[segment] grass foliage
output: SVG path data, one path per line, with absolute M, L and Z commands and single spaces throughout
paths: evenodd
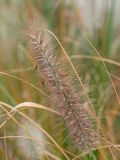
M 30 0 L 1 0 L 0 3 L 0 160 L 91 160 L 119 160 L 120 158 L 120 105 L 120 77 L 119 73 L 120 64 L 119 53 L 120 49 L 119 32 L 120 25 L 119 16 L 119 0 L 114 0 L 102 1 L 97 0 L 93 1 L 83 0 Z

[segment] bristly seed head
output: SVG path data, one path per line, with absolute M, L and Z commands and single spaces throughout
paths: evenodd
M 92 122 L 89 117 L 90 117 L 84 106 L 82 103 L 79 95 L 72 84 L 70 79 L 69 77 L 61 67 L 62 66 L 59 60 L 55 54 L 50 50 L 43 40 L 41 40 L 41 36 L 37 33 L 36 35 L 35 31 L 33 34 L 30 34 L 31 39 L 30 39 L 33 51 L 34 51 L 35 56 L 35 60 L 37 64 L 38 68 L 38 71 L 42 72 L 42 74 L 44 77 L 47 83 L 52 95 L 52 97 L 56 103 L 56 109 L 60 112 L 62 116 L 65 121 L 66 125 L 68 128 L 70 137 L 72 138 L 76 146 L 80 148 L 80 150 L 87 152 L 91 152 L 94 147 L 95 149 L 98 145 L 98 137 L 97 133 L 94 129 Z

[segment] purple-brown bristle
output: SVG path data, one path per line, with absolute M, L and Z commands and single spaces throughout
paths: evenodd
M 65 121 L 67 128 L 68 128 L 70 137 L 72 138 L 76 146 L 80 148 L 83 151 L 87 152 L 91 152 L 92 149 L 97 147 L 98 143 L 98 137 L 97 133 L 94 128 L 92 122 L 89 117 L 84 105 L 82 103 L 79 95 L 74 87 L 71 82 L 69 75 L 67 75 L 65 71 L 61 68 L 61 64 L 59 60 L 52 51 L 50 51 L 43 41 L 44 40 L 40 40 L 40 36 L 36 36 L 36 34 L 32 34 L 34 35 L 30 35 L 31 39 L 31 43 L 33 50 L 35 54 L 35 60 L 37 64 L 39 72 L 40 71 L 41 72 L 45 79 L 51 92 L 52 96 L 52 97 L 56 103 L 56 109 L 60 112 L 62 116 Z

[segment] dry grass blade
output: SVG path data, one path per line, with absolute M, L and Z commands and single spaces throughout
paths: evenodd
M 38 140 L 42 142 L 42 143 L 46 143 L 44 144 L 49 145 L 55 148 L 57 148 L 57 146 L 49 142 L 44 140 L 44 141 L 39 139 L 35 137 L 27 136 L 18 136 L 20 135 L 8 136 L 7 135 L 2 137 L 1 135 L 0 139 L 29 139 L 33 141 L 38 141 Z M 66 153 L 73 157 L 75 157 L 77 156 L 68 151 L 64 149 L 63 149 L 65 152 Z M 47 151 L 46 150 L 46 152 L 47 152 Z
M 19 104 L 14 107 L 11 106 L 5 103 L 0 101 L 0 104 L 6 106 L 10 109 L 11 109 L 10 113 L 13 114 L 17 113 L 17 110 L 22 109 L 36 108 L 41 109 L 54 113 L 58 115 L 61 115 L 59 113 L 53 110 L 48 108 L 48 107 L 35 103 L 29 102 L 24 102 Z M 6 123 L 8 119 L 7 117 L 6 119 L 0 126 L 1 129 Z M 3 115 L 6 116 L 6 114 Z
M 101 57 L 101 58 L 96 56 L 82 55 L 74 55 L 70 57 L 72 58 L 70 59 L 88 59 L 93 60 L 102 61 L 103 63 L 103 61 L 108 63 L 111 64 L 112 64 L 116 66 L 120 67 L 120 63 L 111 59 Z
M 66 158 L 68 160 L 70 160 L 68 156 L 67 155 L 59 145 L 58 143 L 57 145 L 57 143 L 46 131 L 35 122 L 30 118 L 29 117 L 18 110 L 15 111 L 18 113 L 24 118 L 30 122 L 34 125 L 44 134 L 45 134 L 45 136 L 49 138 L 56 146 Z M 18 122 L 13 116 L 10 112 L 9 112 L 2 106 L 3 104 L 10 109 L 13 109 L 13 107 L 5 103 L 2 103 L 2 105 L 0 105 L 1 108 L 7 113 L 8 117 L 6 121 L 5 120 L 5 124 L 7 120 L 12 119 L 13 119 L 13 121 L 25 130 L 26 130 L 27 133 L 27 131 L 26 128 L 21 125 L 22 124 Z
M 96 48 L 92 43 L 86 36 L 82 31 L 82 33 L 83 35 L 88 42 L 95 52 L 99 57 L 101 60 L 106 71 L 106 73 L 107 73 L 112 85 L 114 90 L 119 103 L 120 106 L 120 99 L 116 89 L 113 81 L 107 67 L 105 63 L 100 54 Z M 112 151 L 111 147 L 109 147 L 109 149 L 113 159 L 115 160 L 115 157 Z M 102 132 L 104 136 L 107 143 L 108 145 L 108 141 L 107 138 L 103 132 L 103 129 Z M 102 128 L 101 127 L 101 129 L 102 129 Z
M 36 103 L 30 102 L 24 102 L 22 103 L 21 103 L 17 105 L 13 108 L 14 109 L 10 111 L 13 112 L 17 111 L 15 110 L 17 109 L 29 109 L 30 107 L 35 108 L 41 109 L 54 113 L 58 115 L 61 115 L 59 113 L 54 110 L 51 109 L 47 107 Z M 24 107 L 25 107 L 26 108 L 24 108 Z
M 10 77 L 18 80 L 23 82 L 24 83 L 25 83 L 33 88 L 41 93 L 46 96 L 52 101 L 53 101 L 45 92 L 40 89 L 39 89 L 35 86 L 29 82 L 25 80 L 10 74 L 4 72 L 0 72 L 1 75 L 9 76 Z

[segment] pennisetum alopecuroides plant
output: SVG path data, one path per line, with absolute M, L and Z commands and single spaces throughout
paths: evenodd
M 93 153 L 92 154 L 92 149 L 96 148 L 98 146 L 99 142 L 99 137 L 94 127 L 91 119 L 88 112 L 83 104 L 81 100 L 81 98 L 71 81 L 72 81 L 70 77 L 65 71 L 62 66 L 65 65 L 61 63 L 60 59 L 57 55 L 50 47 L 48 44 L 48 41 L 44 39 L 43 35 L 43 31 L 39 32 L 39 28 L 38 30 L 35 28 L 31 28 L 29 34 L 31 47 L 34 53 L 34 58 L 37 65 L 38 72 L 42 75 L 46 82 L 51 93 L 51 97 L 52 97 L 56 105 L 56 108 L 59 112 L 63 118 L 65 122 L 69 132 L 69 134 L 74 143 L 77 148 L 80 148 L 81 151 L 89 153 L 96 159 Z

